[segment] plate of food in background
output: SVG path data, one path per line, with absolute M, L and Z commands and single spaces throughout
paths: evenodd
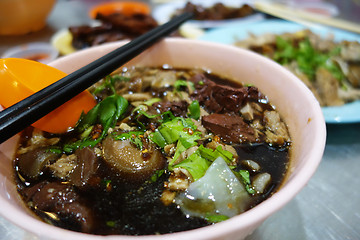
M 184 12 L 190 12 L 194 13 L 194 20 L 189 21 L 191 24 L 200 28 L 211 28 L 234 22 L 245 21 L 258 21 L 264 19 L 264 15 L 262 13 L 258 13 L 252 6 L 252 1 L 240 0 L 209 0 L 205 1 L 201 0 L 194 0 L 190 1 L 175 1 L 160 5 L 153 9 L 153 17 L 160 23 L 164 23 L 171 19 L 171 18 Z
M 268 20 L 264 21 L 244 24 L 234 24 L 230 25 L 225 28 L 220 28 L 209 31 L 200 37 L 201 40 L 229 44 L 254 51 L 270 58 L 284 66 L 292 72 L 307 85 L 319 102 L 322 107 L 323 114 L 327 123 L 351 123 L 360 122 L 360 36 L 352 33 L 336 29 L 313 25 L 306 26 L 291 22 L 280 20 Z
M 94 6 L 89 12 L 89 17 L 94 20 L 90 25 L 73 26 L 61 30 L 54 35 L 51 40 L 52 45 L 63 55 L 66 55 L 79 50 L 109 42 L 121 40 L 133 39 L 158 26 L 157 22 L 151 15 L 151 10 L 148 4 L 140 2 L 111 2 Z

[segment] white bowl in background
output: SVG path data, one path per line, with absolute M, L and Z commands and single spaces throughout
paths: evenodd
M 17 192 L 13 178 L 14 172 L 11 158 L 13 154 L 15 138 L 11 139 L 0 146 L 0 214 L 11 222 L 43 239 L 92 240 L 108 240 L 137 239 L 145 240 L 154 239 L 242 239 L 253 232 L 263 221 L 286 205 L 304 187 L 316 170 L 321 160 L 325 146 L 326 134 L 325 122 L 319 105 L 315 98 L 305 85 L 290 72 L 278 64 L 266 58 L 252 52 L 231 46 L 194 40 L 173 38 L 164 40 L 147 50 L 127 64 L 130 65 L 157 66 L 168 64 L 177 68 L 206 68 L 217 74 L 257 86 L 261 92 L 265 94 L 280 113 L 288 126 L 292 140 L 291 155 L 291 163 L 288 174 L 280 190 L 268 199 L 244 213 L 222 222 L 206 227 L 193 230 L 170 234 L 146 236 L 98 236 L 80 233 L 62 229 L 45 223 L 33 216 L 25 206 Z M 83 50 L 60 58 L 50 64 L 52 66 L 69 73 L 85 65 L 124 44 L 126 42 L 115 42 Z
M 51 44 L 43 42 L 32 42 L 34 43 L 25 44 L 21 45 L 11 48 L 4 52 L 1 58 L 22 58 L 37 61 L 42 63 L 47 64 L 53 61 L 57 58 L 59 54 L 58 50 L 54 48 Z

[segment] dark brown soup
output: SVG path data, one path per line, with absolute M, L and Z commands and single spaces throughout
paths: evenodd
M 122 69 L 101 81 L 90 89 L 99 102 L 91 111 L 82 115 L 74 129 L 62 135 L 53 134 L 30 128 L 23 132 L 15 160 L 15 167 L 19 193 L 32 211 L 47 223 L 67 229 L 94 234 L 107 235 L 114 234 L 137 235 L 162 234 L 198 228 L 222 221 L 246 211 L 272 195 L 278 188 L 283 180 L 288 165 L 291 142 L 286 125 L 268 99 L 253 86 L 241 85 L 202 70 L 195 70 L 164 68 L 137 68 Z

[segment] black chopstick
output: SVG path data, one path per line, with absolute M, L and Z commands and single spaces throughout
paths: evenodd
M 185 13 L 174 18 L 168 22 L 144 34 L 121 47 L 109 53 L 89 64 L 74 72 L 45 88 L 14 105 L 0 112 L 0 143 L 1 143 L 30 125 L 75 96 L 118 68 L 154 44 L 174 31 L 184 22 L 192 18 L 192 13 Z

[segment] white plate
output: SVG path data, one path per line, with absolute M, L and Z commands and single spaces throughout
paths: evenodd
M 328 36 L 329 34 L 333 35 L 335 41 L 347 40 L 352 41 L 360 41 L 360 35 L 340 30 L 315 25 L 311 26 L 304 26 L 296 23 L 279 20 L 268 20 L 264 21 L 244 24 L 240 23 L 229 25 L 227 27 L 211 30 L 202 35 L 199 39 L 207 41 L 222 43 L 227 44 L 232 44 L 236 41 L 248 38 L 250 33 L 257 35 L 268 33 L 280 34 L 286 32 L 295 32 L 299 30 L 308 28 L 317 34 L 324 37 Z M 322 107 L 322 109 L 326 123 L 336 124 L 337 123 L 356 123 L 360 122 L 360 100 L 346 104 L 342 106 L 332 107 Z
M 168 3 L 159 5 L 153 9 L 152 14 L 155 20 L 162 24 L 170 20 L 175 11 L 184 7 L 188 1 L 176 1 Z M 188 22 L 201 28 L 211 28 L 220 26 L 225 24 L 237 22 L 248 22 L 259 21 L 264 19 L 264 15 L 260 13 L 255 13 L 255 14 L 242 18 L 222 20 L 211 20 L 207 21 L 193 20 Z M 222 3 L 226 6 L 233 7 L 240 7 L 244 4 L 253 5 L 251 0 L 192 0 L 188 2 L 195 4 L 200 5 L 204 7 L 210 7 L 217 3 Z

